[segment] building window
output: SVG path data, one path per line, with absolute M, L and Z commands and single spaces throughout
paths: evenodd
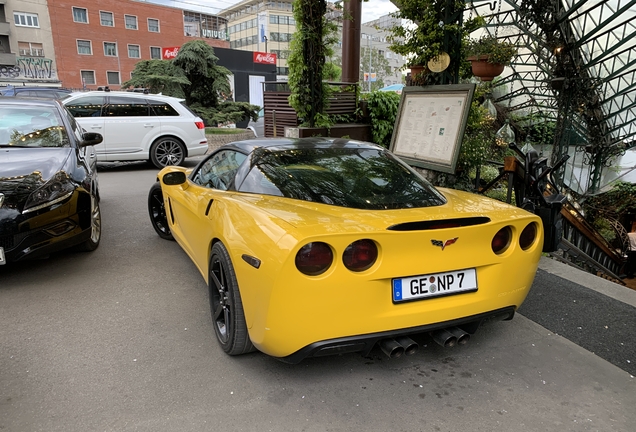
M 159 47 L 150 47 L 150 55 L 151 59 L 161 59 L 161 48 Z
M 111 12 L 106 12 L 100 11 L 100 22 L 102 26 L 107 26 L 114 27 L 114 20 L 113 13 Z
M 74 22 L 83 23 L 88 23 L 88 18 L 87 9 L 83 8 L 75 7 L 72 8 Z
M 38 15 L 29 13 L 18 12 L 14 12 L 14 22 L 16 26 L 29 27 L 39 28 L 39 22 Z
M 136 30 L 138 29 L 137 20 L 137 16 L 125 15 L 125 23 L 126 29 L 131 29 Z
M 87 40 L 77 40 L 77 46 L 78 54 L 88 55 L 92 55 L 92 48 L 91 41 Z
M 104 42 L 104 55 L 107 56 L 117 56 L 117 48 L 116 43 L 108 42 Z
M 148 31 L 151 32 L 160 32 L 159 24 L 159 20 L 157 19 L 148 18 Z
M 95 75 L 95 71 L 81 70 L 81 75 L 82 81 L 84 85 L 92 85 L 96 84 Z
M 140 46 L 138 45 L 128 45 L 128 57 L 131 58 L 140 58 Z
M 118 71 L 107 71 L 107 82 L 109 85 L 114 84 L 120 84 L 120 76 Z
M 44 57 L 43 46 L 41 43 L 36 43 L 18 41 L 19 56 Z

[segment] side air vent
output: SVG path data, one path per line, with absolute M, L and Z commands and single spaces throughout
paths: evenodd
M 487 217 L 473 217 L 469 218 L 464 218 L 426 221 L 408 222 L 391 226 L 387 228 L 388 230 L 401 231 L 410 231 L 433 230 L 441 229 L 462 227 L 478 225 L 489 223 L 490 219 Z

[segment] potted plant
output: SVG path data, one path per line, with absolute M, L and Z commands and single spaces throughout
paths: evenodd
M 477 39 L 471 39 L 466 46 L 467 59 L 471 64 L 473 75 L 480 77 L 482 81 L 490 81 L 503 72 L 505 66 L 509 65 L 512 59 L 517 53 L 517 47 L 512 43 L 501 40 L 491 34 Z
M 420 86 L 430 72 L 427 67 L 429 61 L 445 53 L 445 40 L 462 40 L 466 34 L 475 29 L 474 19 L 464 22 L 463 26 L 456 21 L 446 22 L 447 16 L 463 9 L 466 3 L 462 0 L 454 0 L 450 3 L 446 0 L 393 0 L 400 10 L 390 15 L 398 19 L 397 24 L 391 28 L 387 39 L 390 44 L 389 49 L 398 54 L 405 56 L 411 69 L 411 76 L 413 84 Z M 403 25 L 402 20 L 409 20 L 411 24 Z

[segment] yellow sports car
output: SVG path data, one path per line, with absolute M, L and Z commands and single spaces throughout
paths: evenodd
M 248 140 L 227 144 L 211 154 L 192 170 L 172 165 L 161 170 L 147 197 L 152 224 L 161 238 L 174 239 L 185 250 L 208 283 L 211 312 L 216 337 L 226 354 L 235 355 L 257 350 L 294 364 L 307 357 L 353 352 L 368 354 L 377 343 L 390 358 L 416 352 L 418 336 L 425 333 L 444 346 L 464 343 L 486 318 L 511 319 L 532 285 L 542 249 L 543 231 L 541 219 L 532 213 L 483 196 L 447 189 L 437 189 L 384 148 L 368 143 L 342 139 L 310 138 Z

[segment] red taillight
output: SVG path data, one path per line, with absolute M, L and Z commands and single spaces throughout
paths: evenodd
M 506 251 L 510 244 L 511 239 L 512 235 L 511 228 L 509 227 L 501 228 L 493 238 L 491 244 L 492 249 L 495 254 L 500 254 Z
M 195 124 L 198 129 L 204 129 L 205 127 L 204 122 L 202 121 L 195 121 Z
M 343 256 L 343 263 L 349 270 L 359 272 L 369 269 L 376 261 L 378 254 L 378 250 L 376 244 L 372 240 L 366 239 L 360 240 L 351 243 L 345 250 Z
M 322 274 L 329 268 L 333 261 L 333 253 L 330 247 L 326 243 L 318 242 L 312 242 L 302 247 L 298 252 L 295 259 L 296 268 L 304 274 L 311 276 L 316 276 Z
M 534 221 L 525 227 L 520 236 L 519 241 L 520 246 L 522 250 L 526 250 L 530 248 L 534 242 L 537 236 L 537 225 Z

